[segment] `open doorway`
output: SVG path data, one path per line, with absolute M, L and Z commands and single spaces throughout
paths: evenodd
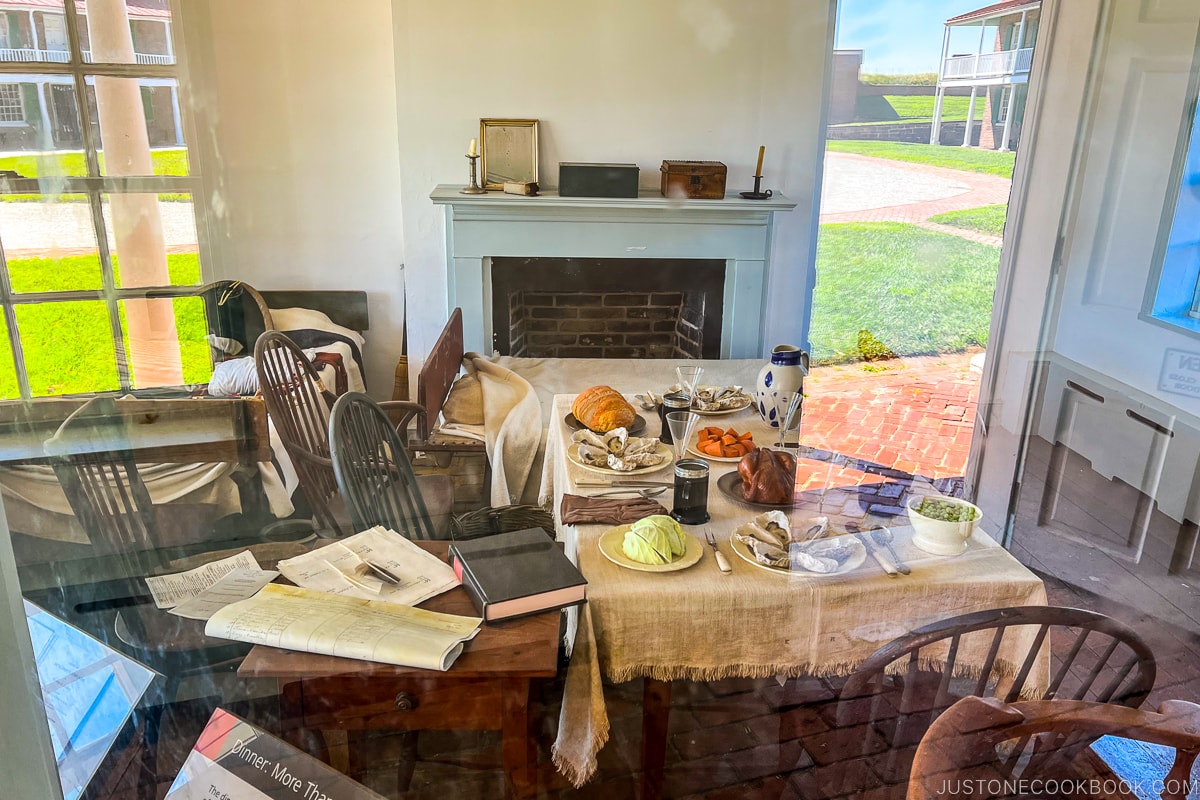
M 893 4 L 845 0 L 839 3 L 830 98 L 810 339 L 814 369 L 809 391 L 806 443 L 865 460 L 872 467 L 862 474 L 844 470 L 836 479 L 879 494 L 864 510 L 899 512 L 912 482 L 932 482 L 941 493 L 962 494 L 967 471 L 1015 161 L 1018 156 L 1041 10 L 1038 0 L 983 3 L 978 0 L 928 0 Z

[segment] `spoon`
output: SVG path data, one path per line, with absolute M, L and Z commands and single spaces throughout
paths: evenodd
M 886 548 L 894 560 L 897 570 L 902 574 L 910 574 L 911 570 L 906 563 L 902 560 L 893 546 L 894 536 L 893 532 L 885 526 L 881 526 L 873 529 L 870 533 L 872 538 L 877 544 Z
M 620 494 L 627 494 L 632 493 L 637 494 L 644 498 L 648 498 L 656 496 L 665 492 L 667 487 L 649 487 L 639 488 L 631 487 L 600 492 L 587 495 L 589 497 L 601 497 Z
M 638 401 L 642 409 L 647 410 L 655 410 L 657 407 L 652 393 L 647 393 L 646 395 L 636 394 L 634 396 Z

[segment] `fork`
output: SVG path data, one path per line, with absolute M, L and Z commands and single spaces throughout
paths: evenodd
M 710 529 L 705 529 L 705 536 L 707 543 L 712 547 L 717 565 L 721 572 L 726 575 L 732 572 L 731 566 L 727 558 L 719 549 L 715 538 Z

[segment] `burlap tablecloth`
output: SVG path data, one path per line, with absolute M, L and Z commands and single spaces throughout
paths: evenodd
M 699 564 L 683 571 L 651 574 L 622 569 L 599 552 L 597 541 L 607 526 L 593 525 L 561 528 L 568 551 L 588 580 L 588 603 L 579 611 L 554 757 L 558 769 L 579 786 L 596 771 L 596 754 L 608 739 L 608 723 L 601 677 L 620 682 L 638 678 L 712 680 L 733 676 L 847 675 L 880 646 L 917 627 L 945 617 L 997 607 L 1046 603 L 1044 584 L 983 532 L 977 532 L 964 555 L 952 558 L 932 556 L 913 547 L 908 526 L 894 526 L 896 549 L 912 568 L 912 575 L 890 578 L 871 557 L 846 574 L 829 576 L 774 574 L 732 555 L 727 541 L 734 528 L 763 510 L 726 498 L 715 483 L 737 464 L 712 462 L 709 500 L 710 524 L 687 529 L 702 541 L 704 527 L 711 529 L 734 567 L 731 575 L 721 574 L 708 548 Z M 588 493 L 575 487 L 576 480 L 605 478 L 569 462 L 565 454 L 570 432 L 564 422 L 573 395 L 557 395 L 554 402 L 547 448 L 546 493 L 553 492 L 555 510 L 564 492 Z M 712 423 L 754 432 L 757 443 L 772 443 L 775 435 L 750 411 L 711 419 Z M 968 641 L 957 662 L 966 673 L 984 661 L 986 641 L 974 646 Z M 801 507 L 790 512 L 794 525 L 804 524 L 820 510 Z M 1001 652 L 1001 662 L 1030 646 L 1014 639 L 1012 653 Z M 650 424 L 646 435 L 657 435 L 658 417 L 646 411 Z M 641 478 L 671 480 L 669 467 Z

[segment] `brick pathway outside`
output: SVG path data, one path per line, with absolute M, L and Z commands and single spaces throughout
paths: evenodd
M 971 367 L 973 352 L 813 368 L 805 386 L 806 395 L 801 431 L 801 444 L 819 451 L 818 457 L 801 459 L 797 482 L 800 490 L 893 483 L 910 484 L 913 479 L 923 479 L 945 490 L 945 481 L 964 475 L 978 402 L 979 372 Z
M 827 165 L 839 162 L 888 170 L 890 175 L 897 170 L 908 172 L 916 176 L 940 178 L 946 181 L 964 185 L 967 190 L 942 198 L 868 209 L 820 214 L 820 224 L 871 221 L 889 221 L 909 223 L 926 229 L 958 236 L 976 242 L 997 246 L 1001 246 L 1001 238 L 965 229 L 928 222 L 929 217 L 946 212 L 1007 203 L 1011 192 L 1011 180 L 993 175 L 844 153 L 827 153 Z M 869 180 L 870 171 L 854 170 L 855 179 L 864 182 L 861 187 L 838 186 L 840 191 L 860 191 L 869 196 L 872 190 Z M 836 171 L 826 169 L 833 174 L 830 179 L 837 179 Z

